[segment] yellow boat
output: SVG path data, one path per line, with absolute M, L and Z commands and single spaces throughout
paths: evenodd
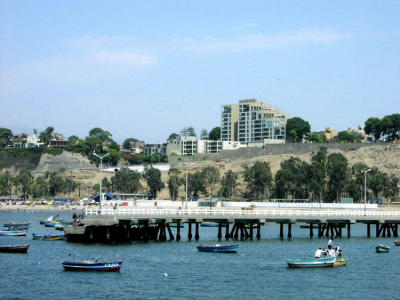
M 341 258 L 337 258 L 334 264 L 334 267 L 345 266 L 347 263 L 347 259 L 346 259 L 342 257 Z

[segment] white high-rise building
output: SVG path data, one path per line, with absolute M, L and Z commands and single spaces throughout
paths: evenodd
M 271 143 L 284 143 L 286 135 L 286 124 L 288 117 L 288 115 L 280 111 L 278 107 L 273 107 L 269 104 L 265 103 L 261 103 L 256 99 L 248 99 L 244 100 L 240 100 L 239 104 L 223 105 L 222 107 L 221 122 L 221 141 L 238 141 L 242 143 L 262 143 L 266 144 Z

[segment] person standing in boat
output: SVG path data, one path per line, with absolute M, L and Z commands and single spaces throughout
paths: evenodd
M 321 248 L 320 248 L 316 250 L 314 257 L 317 258 L 321 258 L 321 256 L 323 252 Z
M 330 238 L 328 242 L 328 249 L 332 249 L 333 242 L 333 238 Z

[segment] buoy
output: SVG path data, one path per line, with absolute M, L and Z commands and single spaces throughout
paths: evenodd
M 164 277 L 168 277 L 168 274 L 166 273 L 163 274 Z

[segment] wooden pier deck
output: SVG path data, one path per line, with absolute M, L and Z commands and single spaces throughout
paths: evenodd
M 199 209 L 127 208 L 120 207 L 116 209 L 94 207 L 85 210 L 85 216 L 78 226 L 72 226 L 64 229 L 68 241 L 78 240 L 85 242 L 107 241 L 152 240 L 167 240 L 167 232 L 170 239 L 175 239 L 179 241 L 181 237 L 180 226 L 177 226 L 175 237 L 170 225 L 187 223 L 188 229 L 188 239 L 192 240 L 192 224 L 195 232 L 194 236 L 197 241 L 200 234 L 199 225 L 204 222 L 212 222 L 218 224 L 218 238 L 222 239 L 222 231 L 225 230 L 225 239 L 245 239 L 254 237 L 254 229 L 256 232 L 255 236 L 258 240 L 261 236 L 261 225 L 270 222 L 280 223 L 280 237 L 284 238 L 284 227 L 286 226 L 287 237 L 292 239 L 292 225 L 296 223 L 309 224 L 310 237 L 312 238 L 315 230 L 318 237 L 326 236 L 339 237 L 343 236 L 343 230 L 347 230 L 347 236 L 351 237 L 351 225 L 357 223 L 367 224 L 366 236 L 371 237 L 371 225 L 375 225 L 375 237 L 398 237 L 398 224 L 400 224 L 400 210 L 387 210 L 317 209 L 241 209 L 205 208 Z

